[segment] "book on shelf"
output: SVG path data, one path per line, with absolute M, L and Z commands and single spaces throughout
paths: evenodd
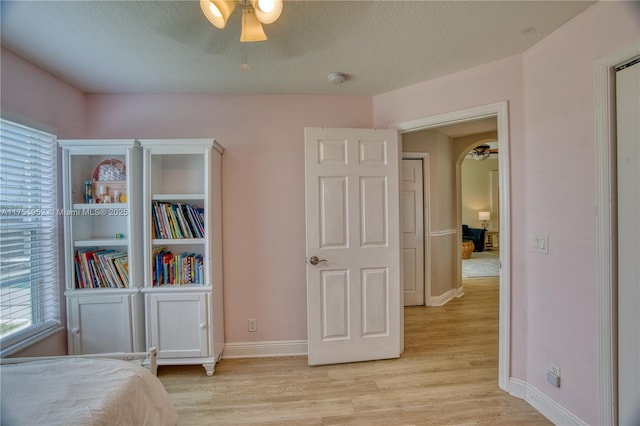
M 155 239 L 172 239 L 195 238 L 204 238 L 204 209 L 185 203 L 174 203 L 154 201 L 152 207 L 152 237 Z
M 152 266 L 153 286 L 174 285 L 203 284 L 204 268 L 203 256 L 199 254 L 183 252 L 178 254 L 167 251 L 165 247 L 155 247 L 152 252 Z
M 129 288 L 128 263 L 128 257 L 127 253 L 118 251 L 111 249 L 87 248 L 85 249 L 78 249 L 74 257 L 74 266 L 76 274 L 76 288 Z

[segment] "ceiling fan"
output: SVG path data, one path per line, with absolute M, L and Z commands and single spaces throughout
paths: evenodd
M 242 10 L 242 29 L 240 39 L 241 42 L 254 42 L 267 40 L 267 36 L 264 32 L 262 25 L 274 23 L 279 17 L 283 8 L 283 0 L 200 0 L 200 5 L 203 13 L 209 21 L 214 26 L 221 29 L 225 27 L 229 17 L 238 4 Z
M 487 144 L 482 144 L 484 145 L 479 145 L 473 148 L 469 154 L 471 158 L 479 161 L 487 159 L 492 154 L 498 154 L 498 148 L 491 148 L 491 146 Z

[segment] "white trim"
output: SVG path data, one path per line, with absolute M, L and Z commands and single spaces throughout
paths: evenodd
M 501 103 L 490 104 L 471 108 L 417 119 L 403 122 L 389 126 L 398 130 L 402 133 L 411 132 L 445 125 L 450 125 L 494 116 L 502 103 L 506 104 L 506 102 L 499 102 Z
M 438 296 L 428 297 L 427 300 L 427 306 L 442 306 L 449 302 L 455 297 L 461 297 L 464 293 L 464 289 L 462 287 L 455 289 L 451 289 L 442 294 Z
M 499 358 L 498 377 L 499 387 L 506 391 L 509 386 L 510 369 L 511 321 L 511 244 L 510 187 L 508 113 L 508 105 L 507 101 L 495 103 L 399 123 L 391 126 L 403 133 L 480 119 L 488 117 L 496 117 L 498 130 L 499 166 L 500 193 L 502 197 L 500 205 L 500 260 L 501 264 L 500 275 L 499 330 Z
M 461 286 L 454 290 L 454 295 L 457 299 L 458 298 L 464 295 L 464 288 L 465 287 Z
M 527 382 L 523 380 L 515 378 L 510 378 L 509 387 L 509 391 L 508 389 L 510 395 L 520 399 L 526 399 L 527 386 Z
M 45 327 L 44 327 L 36 333 L 25 338 L 17 340 L 14 344 L 10 342 L 3 345 L 0 351 L 0 358 L 8 357 L 20 352 L 29 347 L 57 333 L 65 331 L 65 327 L 63 327 L 58 323 L 54 323 Z
M 523 399 L 553 423 L 557 425 L 573 425 L 586 426 L 588 423 L 561 405 L 556 402 L 550 397 L 534 386 L 522 380 L 511 378 L 509 385 L 509 391 L 510 395 Z
M 636 40 L 620 49 L 595 61 L 594 67 L 595 107 L 596 175 L 597 240 L 598 334 L 598 422 L 602 424 L 617 424 L 617 379 L 615 370 L 617 343 L 615 337 L 615 285 L 616 261 L 614 253 L 615 197 L 616 190 L 613 177 L 614 169 L 613 163 L 615 156 L 615 129 L 614 68 L 631 58 L 640 54 L 640 40 Z
M 429 235 L 432 237 L 441 237 L 458 234 L 456 229 L 447 229 L 449 230 L 431 231 Z
M 445 295 L 435 296 L 431 296 L 431 277 L 429 277 L 429 291 L 430 292 L 426 293 L 427 297 L 425 297 L 425 306 L 441 306 L 447 303 L 453 297 L 450 297 L 446 300 L 442 301 L 442 297 Z M 457 234 L 457 230 L 453 229 L 449 229 L 447 230 L 431 231 L 429 234 L 429 242 L 433 238 L 445 237 Z M 461 278 L 458 278 L 454 284 L 462 288 Z M 460 297 L 463 293 L 459 295 L 455 295 L 455 297 Z M 458 276 L 461 277 L 461 274 L 458 270 Z M 450 290 L 455 292 L 455 289 Z
M 224 351 L 222 355 L 222 359 L 241 358 L 272 357 L 293 356 L 304 356 L 308 355 L 308 345 L 307 340 L 292 340 L 288 341 L 271 341 L 249 342 L 225 343 Z
M 26 116 L 5 110 L 3 109 L 0 114 L 0 118 L 10 121 L 23 126 L 29 127 L 44 133 L 47 133 L 56 137 L 59 133 L 57 128 L 49 124 L 43 123 Z

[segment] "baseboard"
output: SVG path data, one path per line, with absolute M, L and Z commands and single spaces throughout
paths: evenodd
M 225 343 L 224 351 L 222 355 L 222 359 L 239 358 L 272 357 L 289 356 L 306 356 L 308 353 L 308 345 L 306 340 L 294 340 L 289 341 L 273 341 L 251 342 Z
M 527 382 L 519 379 L 514 378 L 510 378 L 509 383 L 509 394 L 520 399 L 526 399 Z
M 451 289 L 441 295 L 437 296 L 427 297 L 427 306 L 443 306 L 455 297 L 461 297 L 464 293 L 464 287 L 460 287 L 456 289 Z
M 522 380 L 511 378 L 509 385 L 509 391 L 510 395 L 523 399 L 529 403 L 534 408 L 552 422 L 557 425 L 573 425 L 586 426 L 588 423 L 564 407 L 559 404 L 543 392 L 534 386 Z

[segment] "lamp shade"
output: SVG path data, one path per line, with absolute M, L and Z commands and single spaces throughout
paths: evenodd
M 242 30 L 240 40 L 242 42 L 252 42 L 268 40 L 265 34 L 261 23 L 257 18 L 255 13 L 245 10 L 242 17 Z
M 490 212 L 486 211 L 482 211 L 478 213 L 478 217 L 480 221 L 486 221 L 490 220 Z
M 269 24 L 275 22 L 279 17 L 282 11 L 283 7 L 283 0 L 251 0 L 251 4 L 253 7 L 258 20 L 264 24 Z
M 207 19 L 215 26 L 221 29 L 225 27 L 229 17 L 235 8 L 236 4 L 235 0 L 231 1 L 219 0 L 200 0 L 200 5 L 203 12 Z

